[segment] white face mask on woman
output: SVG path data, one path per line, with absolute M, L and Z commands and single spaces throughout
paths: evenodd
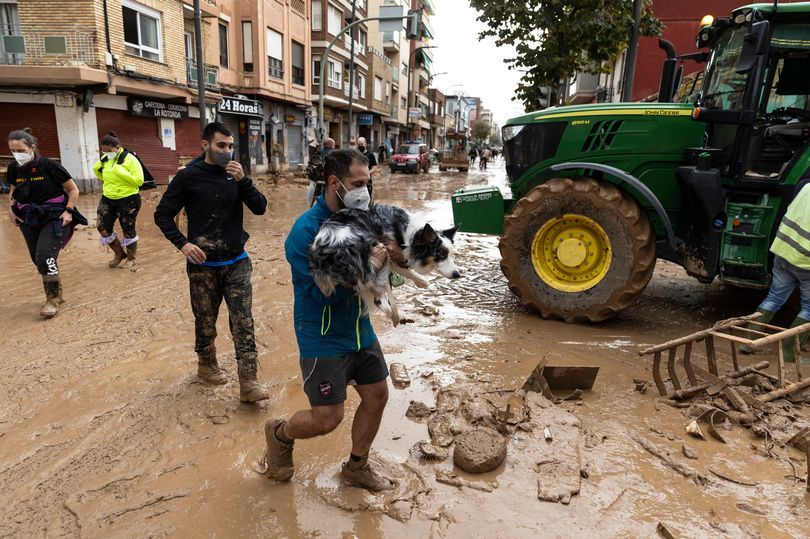
M 346 192 L 345 197 L 338 196 L 346 208 L 351 209 L 368 210 L 370 203 L 370 194 L 368 190 L 365 186 L 349 190 L 341 182 L 340 184 Z
M 34 156 L 33 153 L 23 152 L 12 152 L 15 159 L 20 166 L 23 166 L 33 160 Z
M 117 151 L 113 151 L 109 152 L 104 152 L 104 156 L 109 160 L 111 160 L 115 159 L 117 155 Z

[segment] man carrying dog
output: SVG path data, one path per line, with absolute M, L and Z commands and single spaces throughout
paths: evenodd
M 388 371 L 383 353 L 361 300 L 354 290 L 338 286 L 334 295 L 324 296 L 309 273 L 308 252 L 323 222 L 342 208 L 368 209 L 370 197 L 367 188 L 369 177 L 368 161 L 357 150 L 337 150 L 328 155 L 324 163 L 325 192 L 317 198 L 315 205 L 297 219 L 285 243 L 286 257 L 291 267 L 294 290 L 294 324 L 298 345 L 304 390 L 312 408 L 298 412 L 288 419 L 271 419 L 265 424 L 267 477 L 279 481 L 288 481 L 294 473 L 292 454 L 294 440 L 323 436 L 333 431 L 342 422 L 348 385 L 354 385 L 361 399 L 352 423 L 352 446 L 349 458 L 343 465 L 341 476 L 350 483 L 375 492 L 393 488 L 393 483 L 372 469 L 368 462 L 369 451 L 378 430 L 388 397 L 387 377 Z M 372 263 L 379 268 L 388 262 L 387 248 L 380 244 L 372 252 Z

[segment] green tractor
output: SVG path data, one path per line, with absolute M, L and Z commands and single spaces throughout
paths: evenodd
M 658 103 L 607 103 L 550 108 L 509 120 L 503 129 L 504 152 L 512 197 L 504 198 L 496 187 L 465 188 L 452 195 L 454 219 L 463 231 L 500 235 L 501 267 L 513 292 L 543 316 L 573 322 L 606 320 L 632 305 L 646 288 L 658 258 L 675 262 L 700 281 L 708 284 L 716 278 L 740 288 L 767 289 L 770 283 L 770 244 L 799 181 L 810 174 L 810 1 L 783 5 L 757 4 L 742 7 L 702 28 L 696 42 L 709 50 L 675 58 L 673 47 L 662 40 L 662 48 L 667 49 Z M 679 61 L 706 62 L 701 85 L 688 103 L 672 103 L 680 78 Z

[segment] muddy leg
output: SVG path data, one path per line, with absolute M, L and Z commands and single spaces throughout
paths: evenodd
M 216 323 L 220 306 L 223 298 L 223 294 L 219 276 L 219 269 L 187 264 L 187 273 L 189 277 L 191 306 L 195 319 L 195 351 L 198 355 L 199 364 L 208 366 L 217 367 L 215 340 L 217 334 L 216 329 Z
M 137 216 L 141 207 L 141 202 L 140 193 L 127 198 L 122 202 L 120 210 L 120 222 L 122 229 L 124 238 L 121 243 L 126 250 L 127 266 L 131 269 L 135 270 L 135 263 L 138 238 L 136 227 Z

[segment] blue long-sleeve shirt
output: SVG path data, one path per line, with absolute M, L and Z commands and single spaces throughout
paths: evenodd
M 298 218 L 293 226 L 285 243 L 286 258 L 291 267 L 294 292 L 294 326 L 301 358 L 311 358 L 341 355 L 354 352 L 372 345 L 377 339 L 367 313 L 363 315 L 363 303 L 354 290 L 339 286 L 331 296 L 325 296 L 315 283 L 309 272 L 308 252 L 323 222 L 333 214 L 321 194 L 314 206 Z

